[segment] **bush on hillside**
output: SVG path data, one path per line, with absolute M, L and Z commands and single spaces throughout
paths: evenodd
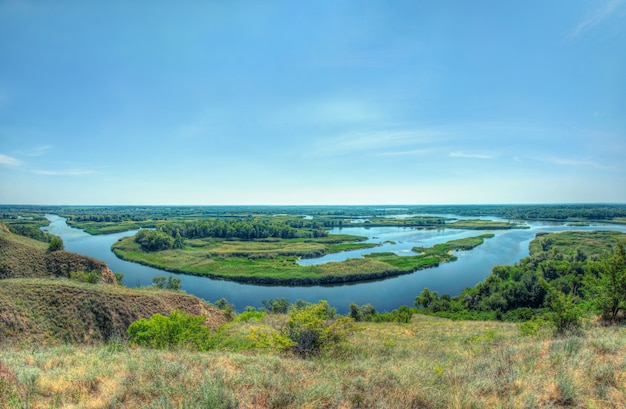
M 346 340 L 348 336 L 357 329 L 352 318 L 348 317 L 340 317 L 334 320 L 335 309 L 330 307 L 326 300 L 321 300 L 319 303 L 306 305 L 301 309 L 294 308 L 290 312 L 283 330 L 282 334 L 294 343 L 292 350 L 297 353 L 304 356 L 318 353 L 324 349 L 342 342 Z
M 181 347 L 202 351 L 209 349 L 209 342 L 211 335 L 211 329 L 204 325 L 206 317 L 202 316 L 197 316 L 174 310 L 168 317 L 161 314 L 156 314 L 148 319 L 143 318 L 132 323 L 129 327 L 127 331 L 131 344 L 158 349 L 170 349 Z
M 52 236 L 50 240 L 49 245 L 47 250 L 48 252 L 52 252 L 64 250 L 64 243 L 62 239 L 60 237 L 56 236 Z
M 70 272 L 70 279 L 75 281 L 89 283 L 94 284 L 98 283 L 102 281 L 102 277 L 99 271 L 95 270 L 90 272 L 80 271 L 76 271 Z

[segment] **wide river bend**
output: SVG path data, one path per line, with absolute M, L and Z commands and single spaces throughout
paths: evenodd
M 299 299 L 314 302 L 325 299 L 341 313 L 346 313 L 351 302 L 359 304 L 371 304 L 379 311 L 390 311 L 402 305 L 413 305 L 414 299 L 425 286 L 442 294 L 458 295 L 464 288 L 473 286 L 487 277 L 495 265 L 513 264 L 529 254 L 528 245 L 538 232 L 554 232 L 572 230 L 613 230 L 626 232 L 626 226 L 611 224 L 593 224 L 589 226 L 568 226 L 558 223 L 528 222 L 529 229 L 499 230 L 492 231 L 452 229 L 427 230 L 397 227 L 343 227 L 329 232 L 367 236 L 370 242 L 381 243 L 378 248 L 328 255 L 320 259 L 301 260 L 301 264 L 334 261 L 362 256 L 363 252 L 382 251 L 393 251 L 400 255 L 407 254 L 413 246 L 429 246 L 455 239 L 491 232 L 496 235 L 473 250 L 457 252 L 458 260 L 437 267 L 383 280 L 327 286 L 311 286 L 303 287 L 254 285 L 190 275 L 180 275 L 183 290 L 211 302 L 224 297 L 240 312 L 247 306 L 262 307 L 262 300 L 283 297 L 293 302 Z M 111 245 L 121 238 L 135 235 L 136 231 L 105 235 L 90 235 L 81 230 L 70 227 L 64 218 L 54 215 L 46 215 L 51 224 L 44 230 L 63 238 L 66 250 L 86 255 L 104 261 L 112 271 L 124 274 L 123 283 L 130 288 L 150 285 L 154 276 L 172 274 L 162 270 L 121 260 L 111 250 Z

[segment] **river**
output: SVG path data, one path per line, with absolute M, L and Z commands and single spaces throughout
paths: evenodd
M 529 222 L 527 229 L 483 231 L 444 228 L 435 230 L 417 229 L 397 227 L 346 227 L 329 232 L 367 236 L 369 241 L 382 244 L 377 248 L 328 255 L 318 259 L 301 260 L 302 264 L 335 261 L 362 256 L 365 252 L 380 251 L 393 251 L 400 255 L 408 254 L 413 246 L 429 246 L 459 238 L 491 233 L 496 235 L 472 250 L 456 252 L 458 260 L 437 267 L 379 281 L 363 282 L 329 286 L 312 286 L 302 287 L 253 285 L 189 275 L 179 275 L 183 290 L 211 302 L 225 297 L 239 312 L 247 306 L 262 307 L 262 300 L 283 297 L 293 302 L 299 299 L 312 302 L 326 300 L 341 313 L 346 313 L 351 302 L 361 305 L 369 303 L 379 311 L 390 311 L 402 305 L 413 305 L 414 299 L 425 286 L 442 294 L 458 295 L 464 288 L 473 286 L 487 277 L 495 265 L 513 264 L 529 254 L 528 245 L 538 232 L 554 232 L 570 230 L 613 230 L 626 232 L 626 225 L 594 224 L 587 226 L 568 226 L 557 223 Z M 46 215 L 51 224 L 44 231 L 60 236 L 64 242 L 66 250 L 89 256 L 104 261 L 112 271 L 124 274 L 123 283 L 130 288 L 151 285 L 153 277 L 172 274 L 162 270 L 121 260 L 111 250 L 112 244 L 124 237 L 133 236 L 136 231 L 94 236 L 69 226 L 64 218 L 54 215 Z

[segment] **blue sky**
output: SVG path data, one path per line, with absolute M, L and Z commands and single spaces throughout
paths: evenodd
M 626 0 L 436 1 L 183 1 L 171 2 L 0 0 L 0 203 L 65 204 L 380 204 L 626 202 Z

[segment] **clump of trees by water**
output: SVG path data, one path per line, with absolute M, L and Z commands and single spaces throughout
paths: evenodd
M 140 230 L 136 235 L 134 240 L 141 246 L 144 251 L 160 251 L 169 249 L 174 248 L 175 240 L 168 234 L 160 230 Z
M 183 248 L 185 239 L 199 239 L 210 238 L 247 241 L 251 240 L 270 239 L 317 238 L 327 237 L 328 233 L 320 223 L 304 220 L 273 221 L 268 219 L 258 219 L 248 218 L 243 220 L 215 219 L 207 219 L 192 221 L 167 223 L 154 230 L 140 230 L 135 237 L 135 242 L 141 245 L 143 251 L 158 251 Z
M 359 305 L 350 303 L 348 315 L 356 321 L 383 322 L 409 322 L 413 314 L 424 314 L 460 320 L 501 320 L 524 323 L 519 327 L 523 334 L 532 334 L 544 327 L 553 328 L 558 334 L 580 326 L 586 313 L 598 314 L 608 323 L 626 319 L 626 258 L 625 243 L 618 232 L 604 232 L 571 232 L 540 235 L 531 245 L 531 255 L 512 265 L 494 267 L 492 274 L 476 286 L 463 290 L 461 294 L 455 297 L 425 288 L 417 295 L 413 306 L 402 306 L 392 311 L 378 312 L 371 304 Z M 286 307 L 286 300 L 264 300 L 264 306 L 270 311 L 275 308 L 279 311 Z M 608 252 L 604 251 L 608 247 L 613 249 Z
M 566 232 L 539 237 L 531 246 L 531 255 L 512 265 L 494 267 L 492 274 L 482 282 L 471 288 L 466 288 L 457 298 L 425 288 L 415 299 L 415 306 L 423 313 L 457 319 L 496 319 L 521 322 L 536 319 L 546 319 L 560 332 L 580 324 L 581 317 L 588 311 L 598 313 L 607 321 L 615 322 L 626 309 L 626 259 L 623 242 L 612 232 L 602 232 L 586 233 L 589 242 L 596 234 L 605 243 L 613 241 L 613 252 L 600 254 L 580 245 L 574 248 L 565 244 L 582 236 L 575 232 Z

